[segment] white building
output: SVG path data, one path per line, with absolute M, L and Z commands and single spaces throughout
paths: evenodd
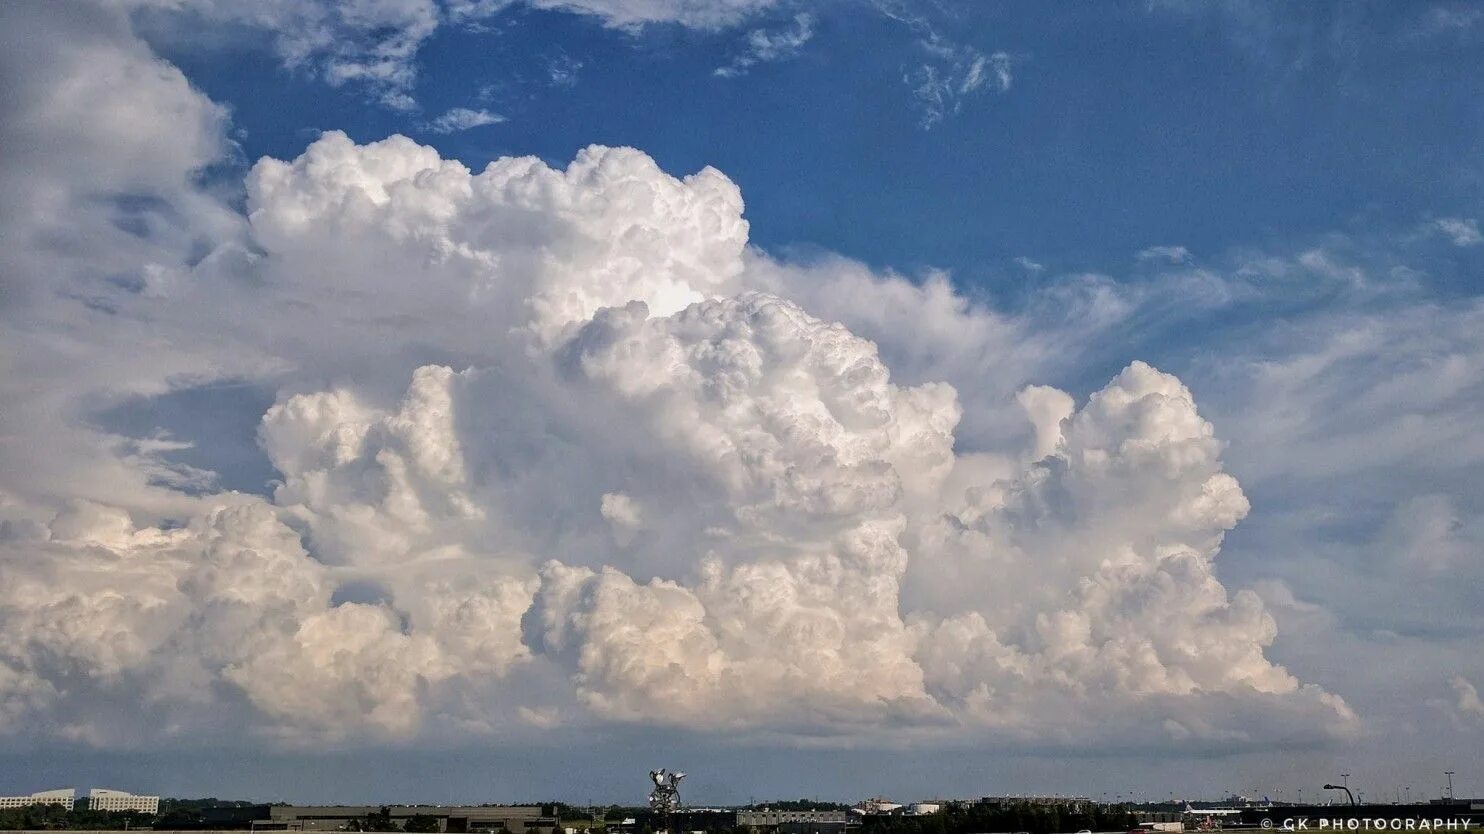
M 6 796 L 0 797 L 0 809 L 12 809 L 23 808 L 38 804 L 51 805 L 59 805 L 71 811 L 74 807 L 76 796 L 76 790 L 70 788 L 44 791 L 22 796 Z
M 863 801 L 852 807 L 851 811 L 860 815 L 880 815 L 889 814 L 903 807 L 901 804 L 893 802 L 883 797 L 874 797 Z
M 127 792 L 101 788 L 93 788 L 89 794 L 89 809 L 96 811 L 133 811 L 153 815 L 158 813 L 159 796 L 135 795 Z

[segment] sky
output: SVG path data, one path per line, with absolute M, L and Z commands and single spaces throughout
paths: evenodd
M 149 793 L 307 802 L 642 802 L 650 767 L 687 770 L 686 801 L 713 805 L 783 797 L 928 799 L 1015 793 L 1316 798 L 1342 773 L 1368 798 L 1438 796 L 1451 769 L 1458 795 L 1482 795 L 1484 546 L 1484 11 L 1467 3 L 1000 3 L 934 0 L 290 0 L 70 0 L 0 4 L 0 693 L 0 794 L 97 784 Z

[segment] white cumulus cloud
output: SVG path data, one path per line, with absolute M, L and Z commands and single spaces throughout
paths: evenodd
M 247 174 L 242 212 L 194 186 L 193 172 L 228 155 L 219 110 L 140 44 L 121 17 L 101 12 L 56 35 L 40 17 L 7 9 L 7 55 L 33 49 L 15 68 L 21 102 L 4 138 L 27 166 L 5 165 L 0 207 L 26 224 L 0 250 L 16 298 L 3 309 L 4 442 L 0 451 L 0 729 L 7 739 L 65 737 L 105 745 L 241 731 L 282 744 L 593 722 L 643 722 L 850 737 L 878 733 L 1114 743 L 1155 730 L 1174 743 L 1330 736 L 1352 732 L 1357 720 L 1338 696 L 1301 681 L 1266 655 L 1277 628 L 1257 594 L 1224 586 L 1215 571 L 1224 537 L 1250 509 L 1222 459 L 1223 444 L 1180 379 L 1136 361 L 1088 397 L 1030 384 L 1049 350 L 1029 324 L 967 303 L 941 275 L 917 283 L 836 259 L 798 267 L 749 250 L 740 189 L 714 168 L 676 178 L 638 149 L 589 147 L 558 168 L 534 158 L 500 158 L 476 172 L 402 136 L 361 144 L 331 131 L 290 160 L 260 159 Z M 213 489 L 208 475 L 168 469 L 187 442 L 111 435 L 99 411 L 128 397 L 153 402 L 223 379 L 264 391 L 255 438 L 277 481 L 260 495 Z M 122 71 L 105 76 L 63 45 L 83 38 Z M 33 248 L 35 235 L 97 244 Z M 118 232 L 118 211 L 133 211 L 135 233 Z M 176 113 L 169 131 L 143 113 Z M 979 379 L 961 393 L 943 377 Z M 155 284 L 119 277 L 165 273 Z

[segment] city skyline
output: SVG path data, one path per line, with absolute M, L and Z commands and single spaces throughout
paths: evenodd
M 1336 779 L 1367 793 L 1484 795 L 1474 763 L 1484 742 L 1484 227 L 1484 12 L 1465 2 L 1270 4 L 1240 0 L 1030 4 L 929 0 L 21 0 L 0 5 L 0 686 L 0 774 L 37 783 L 145 784 L 161 796 L 207 795 L 220 785 L 287 800 L 530 798 L 559 785 L 576 801 L 627 796 L 638 764 L 681 766 L 688 796 L 734 805 L 754 794 L 880 795 L 1297 791 L 1316 798 Z
M 938 810 L 932 803 L 1022 802 L 1037 803 L 1089 803 L 1102 805 L 1175 806 L 1227 806 L 1250 807 L 1293 805 L 1352 805 L 1348 794 L 1339 793 L 1339 786 L 1326 784 L 1303 800 L 1303 788 L 1255 787 L 1214 796 L 1185 796 L 1170 792 L 1099 792 L 988 794 L 959 796 L 943 794 L 889 797 L 881 794 L 854 796 L 775 796 L 771 798 L 748 797 L 747 802 L 708 802 L 704 796 L 695 801 L 681 801 L 670 810 L 759 809 L 797 805 L 841 808 L 865 815 L 904 812 L 927 814 Z M 115 799 L 126 806 L 143 800 L 151 804 L 220 802 L 223 809 L 245 804 L 268 805 L 286 804 L 281 797 L 236 796 L 230 788 L 212 791 L 210 797 L 178 797 L 96 787 L 81 795 L 78 788 L 54 787 L 0 798 L 7 808 L 25 807 L 18 803 L 29 798 L 36 804 L 62 804 L 69 807 L 77 802 Z M 463 802 L 424 803 L 405 801 L 386 795 L 369 804 L 403 808 L 482 807 L 510 807 L 560 804 L 573 808 L 641 808 L 655 806 L 654 793 L 644 796 L 642 791 L 626 801 L 598 802 L 549 793 L 515 800 L 479 801 L 480 797 L 465 797 Z M 1369 798 L 1359 789 L 1354 794 L 1356 804 L 1426 804 L 1442 801 L 1472 801 L 1469 796 L 1457 797 L 1445 789 L 1433 797 L 1420 790 L 1414 796 L 1412 785 L 1397 785 L 1388 790 L 1375 790 Z M 353 803 L 323 802 L 298 804 L 304 807 L 354 807 Z M 91 810 L 130 810 L 134 808 L 102 807 Z M 925 810 L 913 810 L 920 804 Z

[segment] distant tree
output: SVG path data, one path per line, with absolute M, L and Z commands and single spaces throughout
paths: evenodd
M 167 811 L 162 806 L 162 811 L 155 821 L 155 827 L 168 830 L 189 830 L 201 828 L 202 823 L 202 817 L 199 809 L 187 807 L 176 807 Z
M 765 807 L 774 810 L 781 811 L 848 810 L 849 806 L 838 802 L 812 800 L 806 798 L 769 801 L 751 805 L 747 808 L 758 810 Z
M 92 811 L 85 808 L 69 810 L 55 804 L 38 804 L 23 808 L 0 811 L 0 830 L 114 830 L 148 828 L 156 825 L 156 817 L 135 812 L 116 812 Z
M 415 814 L 407 819 L 402 828 L 410 834 L 433 834 L 440 831 L 440 825 L 439 818 L 431 815 Z
M 1029 834 L 1048 834 L 1085 829 L 1097 831 L 1126 830 L 1134 825 L 1134 818 L 1126 812 L 1099 807 L 1078 811 L 1063 807 L 1023 803 L 993 805 L 981 803 L 949 805 L 938 813 L 924 816 L 869 816 L 864 819 L 862 834 L 970 834 L 974 832 L 1023 831 Z
M 183 798 L 167 797 L 160 800 L 160 814 L 176 811 L 198 811 L 210 808 L 229 808 L 248 807 L 262 803 L 246 800 L 223 800 L 215 797 L 193 798 Z
M 364 819 L 351 820 L 353 824 L 359 825 L 355 830 L 371 832 L 387 832 L 401 830 L 392 820 L 390 808 L 383 805 L 379 810 L 368 813 Z

